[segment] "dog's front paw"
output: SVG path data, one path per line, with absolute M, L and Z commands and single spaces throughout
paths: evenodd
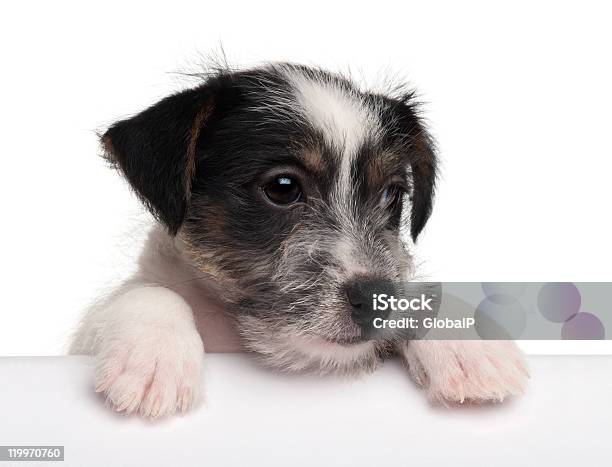
M 441 403 L 472 401 L 476 402 L 503 401 L 505 397 L 520 394 L 524 391 L 529 376 L 523 355 L 513 342 L 509 341 L 414 341 L 403 345 L 401 352 L 412 376 L 416 382 L 425 387 L 431 399 Z
M 96 391 L 105 393 L 108 402 L 117 410 L 127 413 L 138 412 L 143 416 L 153 418 L 167 416 L 177 411 L 184 413 L 196 405 L 200 398 L 201 390 L 201 376 L 204 352 L 201 340 L 195 329 L 191 332 L 178 332 L 174 330 L 151 330 L 147 332 L 141 331 L 132 336 L 118 336 L 105 344 L 98 356 L 95 376 Z

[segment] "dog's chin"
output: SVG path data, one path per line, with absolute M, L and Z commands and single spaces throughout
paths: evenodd
M 380 362 L 380 350 L 381 346 L 377 341 L 352 339 L 329 339 L 318 335 L 292 332 L 288 330 L 276 329 L 253 317 L 244 317 L 239 320 L 241 333 L 246 348 L 259 354 L 265 364 L 288 372 L 302 372 L 309 371 L 321 374 L 337 374 L 343 376 L 356 376 L 374 371 Z

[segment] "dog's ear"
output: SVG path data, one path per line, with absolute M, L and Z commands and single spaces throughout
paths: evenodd
M 403 144 L 409 158 L 412 177 L 412 199 L 410 232 L 414 242 L 428 221 L 432 209 L 437 172 L 437 159 L 434 141 L 427 131 L 418 114 L 417 108 L 413 101 L 413 94 L 409 94 L 393 103 L 395 119 L 398 125 Z
M 413 187 L 412 198 L 411 225 L 411 236 L 415 241 L 429 219 L 432 210 L 437 170 L 437 158 L 435 152 L 433 141 L 425 130 L 421 129 L 420 134 L 416 136 L 412 145 L 414 155 L 411 163 Z
M 121 171 L 139 197 L 156 218 L 165 224 L 172 235 L 176 234 L 185 217 L 191 196 L 191 186 L 194 175 L 196 146 L 201 131 L 212 113 L 214 103 L 210 92 L 205 86 L 169 96 L 134 117 L 114 123 L 102 136 L 102 144 L 105 151 L 105 158 Z

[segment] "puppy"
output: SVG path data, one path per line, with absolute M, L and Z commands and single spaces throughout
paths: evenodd
M 374 370 L 385 355 L 399 354 L 416 382 L 425 387 L 432 399 L 447 402 L 499 400 L 522 391 L 526 376 L 523 358 L 513 343 L 498 341 L 393 341 L 365 337 L 359 318 L 361 306 L 371 299 L 362 296 L 360 285 L 369 280 L 410 281 L 415 275 L 414 261 L 400 233 L 404 227 L 415 241 L 431 213 L 437 162 L 432 141 L 421 122 L 412 92 L 394 96 L 362 91 L 344 77 L 313 68 L 289 64 L 273 64 L 244 71 L 220 71 L 204 80 L 200 86 L 169 96 L 136 116 L 113 124 L 101 138 L 106 157 L 123 175 L 157 221 L 141 256 L 139 272 L 86 314 L 72 344 L 71 353 L 94 354 L 97 360 L 95 390 L 103 392 L 116 410 L 156 417 L 189 410 L 200 400 L 203 352 L 251 350 L 257 353 L 265 363 L 284 370 L 353 375 Z

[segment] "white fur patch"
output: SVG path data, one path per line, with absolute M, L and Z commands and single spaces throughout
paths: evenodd
M 375 348 L 374 343 L 370 341 L 363 342 L 350 345 L 346 345 L 330 342 L 322 338 L 316 337 L 296 337 L 293 341 L 294 348 L 318 363 L 316 364 L 323 367 L 332 366 L 342 367 L 345 366 L 350 366 L 361 359 L 375 353 Z
M 524 390 L 528 376 L 527 366 L 522 354 L 513 341 L 450 341 L 419 340 L 402 343 L 399 350 L 414 380 L 426 388 L 430 399 L 442 403 L 472 401 L 478 402 L 489 401 L 503 401 L 505 397 L 521 394 Z
M 334 258 L 340 261 L 343 267 L 345 274 L 349 277 L 360 276 L 358 275 L 366 276 L 371 273 L 371 268 L 366 265 L 356 254 L 356 249 L 354 243 L 354 241 L 347 237 L 341 237 L 336 244 L 333 254 Z
M 154 418 L 171 414 L 176 411 L 185 412 L 194 406 L 200 398 L 202 369 L 204 352 L 202 341 L 196 329 L 190 307 L 180 296 L 167 288 L 155 286 L 146 286 L 132 289 L 112 299 L 110 303 L 98 312 L 88 315 L 72 350 L 88 350 L 96 355 L 96 391 L 104 393 L 109 404 L 119 411 L 128 413 L 137 412 L 144 416 Z M 89 348 L 83 349 L 77 347 L 88 342 Z
M 350 169 L 359 149 L 368 138 L 376 137 L 381 131 L 381 125 L 377 112 L 366 104 L 358 91 L 346 87 L 332 79 L 318 78 L 307 76 L 294 69 L 286 69 L 286 74 L 294 90 L 299 109 L 309 123 L 322 132 L 326 142 L 340 154 L 340 173 L 338 181 L 338 193 L 345 197 L 350 191 Z

